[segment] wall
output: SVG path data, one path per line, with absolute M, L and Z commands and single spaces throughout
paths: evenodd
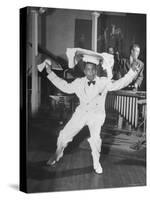
M 66 58 L 65 53 L 67 47 L 71 47 L 70 48 L 74 47 L 75 29 L 75 19 L 87 19 L 91 20 L 91 12 L 93 11 L 86 11 L 74 10 L 60 9 L 56 9 L 52 14 L 47 16 L 46 19 L 46 48 L 53 53 L 58 56 L 63 56 L 61 57 Z
M 144 57 L 146 45 L 146 15 L 138 14 L 122 14 L 124 13 L 116 14 L 117 13 L 111 14 L 110 12 L 109 16 L 107 13 L 104 13 L 104 15 L 103 13 L 99 19 L 98 34 L 98 35 L 101 34 L 102 35 L 106 29 L 107 27 L 107 33 L 110 34 L 111 30 L 109 32 L 109 28 L 110 30 L 112 24 L 115 25 L 116 29 L 118 29 L 118 27 L 121 31 L 122 42 L 120 49 L 119 48 L 121 54 L 126 57 L 129 56 L 129 49 L 132 43 L 137 43 L 140 45 L 141 49 L 141 54 L 140 56 L 143 61 L 145 61 L 145 57 Z M 101 44 L 99 43 L 99 45 L 103 45 Z M 101 50 L 103 48 L 102 46 Z
M 43 34 L 42 32 L 42 38 L 44 38 L 44 34 L 45 34 L 45 43 L 44 41 L 45 46 L 48 50 L 52 52 L 56 55 L 65 58 L 65 52 L 67 47 L 74 47 L 75 31 L 75 19 L 85 19 L 92 20 L 91 15 L 92 11 L 75 10 L 61 9 L 55 9 L 52 13 L 47 15 L 43 21 L 42 24 L 44 23 L 44 20 L 46 20 L 45 25 L 45 30 Z M 112 24 L 114 24 L 122 30 L 123 34 L 123 54 L 128 57 L 129 51 L 129 47 L 132 42 L 136 42 L 140 44 L 142 50 L 141 55 L 143 61 L 145 61 L 144 55 L 146 50 L 145 51 L 146 45 L 145 37 L 146 27 L 146 15 L 134 14 L 120 14 L 120 15 L 108 13 L 110 14 L 108 16 L 107 13 L 103 12 L 99 18 L 99 22 L 103 21 L 104 24 L 99 23 L 99 25 L 98 29 L 102 29 L 103 27 L 101 26 L 109 26 Z
M 49 11 L 44 15 L 40 16 L 39 25 L 41 28 L 41 42 L 42 46 L 49 50 L 51 52 L 55 55 L 67 59 L 65 54 L 66 50 L 66 48 L 70 47 L 70 48 L 74 47 L 75 39 L 75 20 L 78 19 L 92 20 L 91 13 L 93 12 L 91 11 L 76 10 L 60 9 L 49 9 Z M 111 23 L 116 23 L 117 27 L 119 27 L 122 29 L 124 36 L 124 43 L 123 47 L 124 53 L 126 56 L 129 52 L 129 46 L 130 42 L 134 39 L 138 42 L 138 40 L 142 48 L 142 50 L 145 50 L 145 42 L 144 38 L 145 32 L 145 24 L 143 24 L 143 18 L 141 22 L 139 18 L 139 17 L 134 15 L 132 16 L 128 16 L 128 19 L 126 15 L 120 16 L 113 16 L 109 15 L 106 21 L 106 25 L 113 24 Z M 42 79 L 42 93 L 43 97 L 42 98 L 46 104 L 49 100 L 50 88 L 51 88 L 50 83 L 46 78 L 45 80 L 45 74 Z M 99 20 L 103 21 L 102 14 L 99 18 Z

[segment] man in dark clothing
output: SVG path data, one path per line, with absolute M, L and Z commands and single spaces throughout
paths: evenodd
M 120 67 L 119 72 L 122 78 L 127 72 L 128 72 L 131 67 L 135 65 L 136 67 L 137 65 L 138 71 L 138 72 L 136 76 L 130 85 L 131 86 L 127 88 L 129 89 L 130 88 L 134 90 L 136 90 L 140 89 L 143 79 L 143 77 L 144 63 L 140 60 L 138 59 L 140 52 L 140 46 L 137 44 L 133 44 L 130 49 L 130 57 L 128 58 L 124 58 L 120 59 L 119 67 L 119 69 Z

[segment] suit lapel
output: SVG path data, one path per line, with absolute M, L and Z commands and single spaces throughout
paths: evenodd
M 89 100 L 96 96 L 97 96 L 98 92 L 98 86 L 97 83 L 98 85 L 97 78 L 94 80 L 96 81 L 95 85 L 91 84 L 89 87 L 88 82 L 88 80 L 85 78 L 84 82 L 83 93 L 88 100 L 89 98 Z

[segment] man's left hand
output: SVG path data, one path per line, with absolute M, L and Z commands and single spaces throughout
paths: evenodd
M 138 86 L 135 82 L 134 86 L 133 91 L 137 91 L 138 90 Z

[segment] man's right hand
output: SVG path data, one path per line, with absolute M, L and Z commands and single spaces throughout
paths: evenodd
M 51 61 L 52 60 L 46 59 L 45 62 L 46 67 L 46 71 L 48 74 L 52 72 L 52 65 L 50 64 L 52 64 Z
M 137 62 L 135 60 L 132 64 L 132 70 L 138 72 L 139 71 L 138 67 L 139 67 Z

